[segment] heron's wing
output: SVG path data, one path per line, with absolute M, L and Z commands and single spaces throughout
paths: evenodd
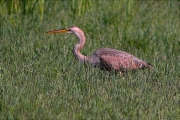
M 92 59 L 99 58 L 94 61 L 98 61 L 99 64 L 101 68 L 109 70 L 113 69 L 118 70 L 132 70 L 140 68 L 148 68 L 153 67 L 150 64 L 142 60 L 141 60 L 134 56 L 129 53 L 122 51 L 114 49 L 108 48 L 101 48 L 97 50 L 93 53 L 92 58 Z
M 101 57 L 100 55 L 100 66 L 105 68 L 106 69 L 124 70 L 132 70 L 140 68 L 145 68 L 149 66 L 148 63 L 145 62 L 135 57 L 131 56 L 121 55 L 121 57 L 115 56 L 102 55 Z

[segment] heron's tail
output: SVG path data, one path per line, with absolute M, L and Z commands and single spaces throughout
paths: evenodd
M 152 70 L 153 66 L 153 65 L 147 62 L 145 66 L 148 68 L 151 68 Z

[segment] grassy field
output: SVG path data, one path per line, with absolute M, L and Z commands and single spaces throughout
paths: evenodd
M 140 1 L 133 0 L 127 1 L 93 1 L 83 2 L 80 0 L 66 1 L 46 1 L 40 0 L 40 3 L 26 3 L 27 6 L 22 7 L 17 3 L 7 4 L 1 1 L 0 8 L 0 49 L 1 53 L 0 72 L 0 92 L 1 96 L 0 103 L 0 119 L 115 119 L 180 119 L 180 30 L 179 26 L 180 14 L 179 8 L 180 2 L 174 1 Z M 50 35 L 45 33 L 50 30 L 64 28 L 75 25 L 80 27 L 85 33 L 87 40 L 85 47 L 82 51 L 83 54 L 89 55 L 98 48 L 105 47 L 113 48 L 126 51 L 138 57 L 151 63 L 155 68 L 151 70 L 139 70 L 134 73 L 128 73 L 122 76 L 93 68 L 78 63 L 72 53 L 72 48 L 77 42 L 77 38 L 73 35 L 62 34 Z

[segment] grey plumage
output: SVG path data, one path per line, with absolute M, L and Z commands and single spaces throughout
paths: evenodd
M 92 64 L 97 67 L 100 67 L 102 69 L 108 70 L 108 71 L 113 69 L 117 71 L 122 71 L 133 70 L 141 68 L 148 68 L 153 67 L 150 64 L 146 62 L 141 60 L 134 56 L 126 52 L 114 49 L 106 48 L 101 48 L 97 50 L 96 50 L 90 57 L 89 59 Z

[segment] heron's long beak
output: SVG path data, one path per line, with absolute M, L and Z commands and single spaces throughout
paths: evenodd
M 50 34 L 61 33 L 65 33 L 69 30 L 67 29 L 62 29 L 60 30 L 54 30 L 46 32 L 46 33 Z

